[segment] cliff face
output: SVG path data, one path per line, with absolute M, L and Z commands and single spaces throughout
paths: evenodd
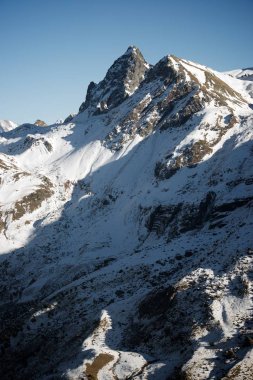
M 80 107 L 79 111 L 82 112 L 89 107 L 93 113 L 97 114 L 102 112 L 106 112 L 122 103 L 125 99 L 134 93 L 142 81 L 149 66 L 144 59 L 139 49 L 135 47 L 129 47 L 125 53 L 121 57 L 117 59 L 109 69 L 104 79 L 98 84 L 91 82 L 88 88 L 85 102 Z
M 253 169 L 253 122 L 252 101 L 245 81 L 174 56 L 166 56 L 153 66 L 148 65 L 137 48 L 131 47 L 111 66 L 101 83 L 90 83 L 86 98 L 77 115 L 72 115 L 62 123 L 43 128 L 33 124 L 26 124 L 0 134 L 0 215 L 1 367 L 1 379 L 179 379 L 235 379 L 251 378 L 252 344 L 252 278 L 253 243 L 252 239 Z

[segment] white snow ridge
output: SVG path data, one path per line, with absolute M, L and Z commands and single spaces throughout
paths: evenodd
M 253 111 L 250 82 L 250 72 L 220 73 L 206 67 L 171 55 L 163 58 L 153 67 L 147 63 L 138 48 L 130 47 L 111 67 L 100 84 L 91 83 L 78 114 L 70 115 L 65 121 L 49 126 L 26 124 L 20 126 L 0 121 L 0 225 L 1 353 L 0 380 L 112 379 L 193 380 L 252 379 L 253 336 L 252 293 L 253 267 Z
M 7 120 L 0 120 L 0 133 L 8 131 L 16 128 L 17 126 L 17 124 L 11 121 Z

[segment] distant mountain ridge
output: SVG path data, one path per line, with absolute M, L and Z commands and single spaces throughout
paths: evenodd
M 17 124 L 9 120 L 0 120 L 0 133 L 3 132 L 11 130 L 17 127 Z
M 253 66 L 252 68 L 248 68 L 235 70 L 228 72 L 227 73 L 239 79 L 251 81 L 253 80 Z
M 25 124 L 0 133 L 0 274 L 1 354 L 0 379 L 29 379 L 47 380 L 60 379 L 79 380 L 84 379 L 221 380 L 251 378 L 253 353 L 252 349 L 253 333 L 253 241 L 252 237 L 253 215 L 253 114 L 250 82 L 243 78 L 247 73 L 221 73 L 199 64 L 171 55 L 166 56 L 153 66 L 148 64 L 137 47 L 131 46 L 115 61 L 98 84 L 91 82 L 78 113 L 69 115 L 64 121 L 45 127 L 34 124 Z
M 226 73 L 232 76 L 241 80 L 246 81 L 248 82 L 246 86 L 245 86 L 247 91 L 253 99 L 253 83 L 249 83 L 252 82 L 253 82 L 253 68 L 246 68 L 244 69 L 234 70 Z

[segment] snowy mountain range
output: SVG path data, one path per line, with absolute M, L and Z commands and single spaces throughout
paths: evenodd
M 0 120 L 0 133 L 5 132 L 6 132 L 13 129 L 17 127 L 17 124 L 11 121 L 7 120 Z
M 253 104 L 251 74 L 239 72 L 221 73 L 204 66 L 171 55 L 163 58 L 153 66 L 147 63 L 138 48 L 131 46 L 109 69 L 104 79 L 97 84 L 90 82 L 85 100 L 76 115 L 70 115 L 64 122 L 45 127 L 33 124 L 9 127 L 1 121 L 0 138 L 0 243 L 1 335 L 0 378 L 20 380 L 93 379 L 141 379 L 164 380 L 251 379 L 253 358 L 253 266 Z
M 226 73 L 228 74 L 239 79 L 250 81 L 253 81 L 253 68 L 244 68 L 246 69 L 242 69 L 234 70 Z
M 242 69 L 234 70 L 226 73 L 229 74 L 231 76 L 242 80 L 245 81 L 246 87 L 247 92 L 253 97 L 253 68 L 245 68 L 247 69 Z M 247 80 L 247 85 L 246 83 Z

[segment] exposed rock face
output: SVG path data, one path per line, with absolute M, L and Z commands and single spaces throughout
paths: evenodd
M 47 125 L 43 120 L 37 119 L 34 123 L 35 125 L 43 127 L 46 127 Z
M 42 202 L 46 200 L 52 196 L 54 192 L 53 191 L 53 186 L 51 182 L 47 177 L 43 177 L 40 186 L 33 192 L 28 195 L 24 196 L 21 200 L 18 200 L 15 204 L 14 208 L 10 213 L 12 214 L 13 220 L 16 220 L 21 218 L 21 217 L 30 213 L 41 207 Z
M 71 122 L 76 115 L 77 114 L 73 113 L 68 116 L 67 117 L 64 121 L 63 123 L 67 123 Z
M 226 217 L 239 208 L 246 206 L 250 207 L 253 197 L 248 197 L 236 199 L 228 203 L 224 203 L 219 205 L 215 205 L 216 193 L 212 191 L 206 194 L 199 204 L 189 203 L 181 203 L 174 205 L 159 205 L 152 211 L 147 220 L 146 226 L 149 232 L 154 232 L 159 236 L 167 236 L 169 240 L 173 239 L 186 232 L 208 226 L 209 229 L 221 228 L 226 226 Z
M 24 143 L 25 148 L 30 148 L 36 146 L 42 145 L 46 148 L 48 152 L 51 152 L 52 150 L 53 149 L 51 144 L 46 139 L 42 137 L 38 138 L 34 138 L 33 136 L 29 136 L 29 135 L 25 138 Z
M 91 107 L 93 112 L 98 113 L 104 112 L 117 106 L 121 103 L 136 90 L 143 79 L 148 66 L 139 49 L 135 47 L 129 47 L 125 53 L 115 61 L 108 71 L 103 81 L 98 84 L 91 82 L 88 87 L 86 98 L 85 102 L 80 107 L 79 112 L 82 112 L 89 107 Z
M 215 105 L 218 113 L 211 126 L 206 126 L 215 132 L 211 141 L 199 141 L 193 142 L 192 147 L 188 146 L 184 155 L 190 154 L 194 156 L 191 160 L 180 159 L 170 166 L 172 171 L 178 167 L 191 165 L 203 159 L 205 155 L 212 151 L 212 146 L 216 145 L 227 131 L 238 121 L 233 112 L 234 104 L 241 106 L 248 104 L 241 95 L 207 68 L 200 68 L 174 56 L 166 56 L 154 66 L 147 69 L 138 89 L 128 102 L 125 97 L 126 110 L 131 103 L 130 110 L 117 120 L 117 125 L 106 137 L 105 145 L 116 151 L 121 149 L 122 145 L 133 139 L 136 135 L 147 136 L 157 129 L 162 131 L 173 128 L 181 127 L 195 122 L 194 117 L 198 114 L 198 123 L 205 128 L 205 118 L 201 114 L 206 108 Z M 88 90 L 88 98 L 85 107 L 90 113 L 93 108 L 91 102 L 95 88 L 93 83 Z M 108 112 L 107 104 L 103 99 L 99 104 L 100 112 Z M 119 77 L 121 81 L 123 86 L 124 80 Z M 108 113 L 108 123 L 111 119 Z M 194 71 L 199 71 L 198 76 Z
M 31 187 L 31 188 L 26 191 L 21 192 L 21 196 L 10 195 L 13 200 L 13 202 L 0 205 L 0 232 L 5 233 L 8 228 L 8 222 L 12 221 L 16 221 L 25 216 L 25 217 L 29 218 L 29 214 L 40 208 L 43 202 L 49 199 L 54 193 L 52 182 L 45 176 L 39 176 L 34 178 L 34 175 L 18 166 L 15 160 L 1 154 L 0 157 L 0 169 L 1 171 L 0 184 L 3 190 L 8 189 L 8 183 L 9 181 L 15 188 L 19 189 L 26 180 Z M 33 190 L 33 181 L 38 182 Z M 6 174 L 8 177 L 8 182 L 6 179 Z M 3 178 L 2 183 L 1 182 L 1 177 Z M 20 189 L 15 191 L 20 192 Z
M 181 154 L 177 156 L 172 160 L 169 161 L 169 165 L 167 162 L 163 163 L 159 162 L 156 164 L 155 173 L 156 177 L 160 179 L 168 179 L 177 172 L 180 168 L 185 167 L 191 167 L 199 162 L 208 154 L 212 153 L 212 149 L 207 142 L 203 140 L 199 140 L 190 146 L 186 146 Z
M 168 234 L 169 239 L 176 237 L 182 233 L 202 227 L 210 218 L 215 209 L 214 207 L 216 195 L 214 192 L 208 192 L 205 197 L 198 205 L 189 203 L 187 204 L 180 203 L 176 205 L 158 205 L 150 215 L 147 222 L 147 227 L 150 232 L 155 232 L 158 236 Z

